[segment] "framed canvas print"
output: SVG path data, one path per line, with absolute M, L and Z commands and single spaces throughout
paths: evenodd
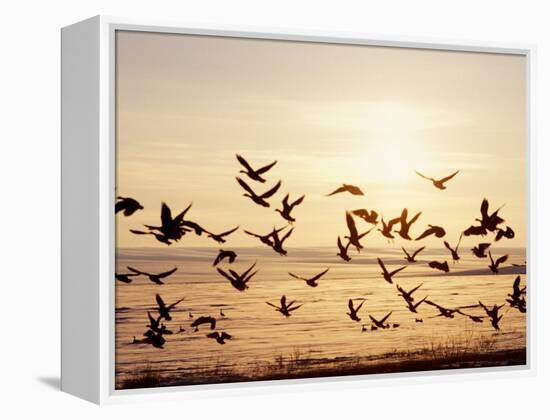
M 383 39 L 345 34 L 260 32 L 231 28 L 194 28 L 98 17 L 62 29 L 62 389 L 97 403 L 188 390 L 226 390 L 236 385 L 298 384 L 401 376 L 531 370 L 530 338 L 532 275 L 529 265 L 530 80 L 532 48 Z

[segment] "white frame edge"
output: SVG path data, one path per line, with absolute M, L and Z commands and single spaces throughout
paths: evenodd
M 535 45 L 514 45 L 492 42 L 445 40 L 351 33 L 224 25 L 220 26 L 188 24 L 179 22 L 97 16 L 62 29 L 62 390 L 98 404 L 146 400 L 162 401 L 171 399 L 276 393 L 303 390 L 319 390 L 339 388 L 358 388 L 416 383 L 459 381 L 516 376 L 533 376 L 536 371 L 536 338 L 532 333 L 536 324 L 536 265 L 533 260 L 535 243 L 532 228 L 537 218 L 535 195 L 536 152 L 534 122 Z M 140 31 L 314 42 L 367 45 L 391 47 L 524 55 L 526 59 L 527 166 L 528 230 L 527 238 L 529 293 L 527 328 L 527 365 L 518 367 L 486 368 L 353 376 L 159 388 L 136 390 L 114 390 L 114 274 L 115 243 L 114 239 L 115 123 L 115 30 Z M 86 198 L 93 208 L 84 216 L 76 219 L 83 222 L 77 231 L 74 225 L 74 215 L 67 213 Z M 97 161 L 84 165 L 70 165 L 87 148 Z M 98 186 L 98 195 L 90 199 L 90 192 L 75 191 L 82 185 Z M 97 92 L 82 84 L 94 79 L 97 74 Z M 92 64 L 84 71 L 82 62 L 76 62 L 77 57 Z M 91 271 L 77 278 L 82 272 L 82 264 L 87 264 Z M 97 239 L 83 244 L 82 236 Z M 75 68 L 82 72 L 76 77 L 70 77 Z M 87 332 L 81 336 L 73 333 L 79 329 Z M 77 116 L 69 114 L 70 109 L 77 109 Z M 93 337 L 98 337 L 94 347 Z

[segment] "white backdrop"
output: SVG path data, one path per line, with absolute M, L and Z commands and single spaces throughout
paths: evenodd
M 21 0 L 2 3 L 0 82 L 1 86 L 0 167 L 2 183 L 0 276 L 3 323 L 3 336 L 0 342 L 0 412 L 3 418 L 37 417 L 58 415 L 62 418 L 162 418 L 279 418 L 354 416 L 358 418 L 406 416 L 427 419 L 443 417 L 447 419 L 482 418 L 541 418 L 550 411 L 545 400 L 549 384 L 548 310 L 544 301 L 550 290 L 543 270 L 546 251 L 542 239 L 549 233 L 548 224 L 543 218 L 549 211 L 549 129 L 550 39 L 549 10 L 544 1 L 379 1 L 336 1 L 258 0 L 209 1 L 167 0 L 27 1 Z M 394 382 L 394 386 L 355 388 L 336 386 L 329 391 L 287 392 L 265 392 L 215 399 L 196 399 L 160 405 L 155 403 L 99 408 L 59 392 L 59 260 L 60 142 L 59 137 L 60 27 L 100 13 L 121 16 L 168 18 L 197 25 L 205 23 L 256 25 L 272 27 L 364 32 L 385 35 L 528 43 L 537 45 L 536 109 L 538 168 L 535 191 L 539 216 L 535 240 L 538 251 L 530 262 L 539 272 L 537 293 L 540 297 L 535 333 L 538 361 L 538 376 L 528 378 L 470 380 L 460 377 L 413 386 Z

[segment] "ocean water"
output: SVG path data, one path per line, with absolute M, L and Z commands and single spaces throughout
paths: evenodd
M 289 249 L 288 256 L 280 256 L 267 248 L 234 249 L 239 256 L 233 265 L 223 261 L 218 267 L 242 272 L 257 260 L 258 273 L 249 281 L 249 288 L 244 293 L 234 289 L 226 279 L 219 275 L 212 263 L 217 254 L 217 248 L 167 248 L 118 248 L 116 262 L 117 272 L 128 272 L 127 265 L 149 272 L 165 271 L 177 267 L 177 271 L 160 286 L 152 283 L 145 277 L 135 277 L 131 284 L 116 282 L 116 381 L 119 385 L 126 377 L 149 367 L 168 377 L 229 367 L 251 372 L 261 363 L 272 363 L 278 358 L 287 358 L 298 353 L 314 359 L 333 359 L 341 357 L 367 357 L 383 359 L 386 353 L 412 351 L 452 340 L 460 342 L 489 336 L 495 350 L 523 348 L 526 344 L 526 315 L 506 305 L 502 310 L 501 331 L 495 331 L 488 320 L 478 324 L 458 314 L 452 319 L 437 317 L 438 309 L 425 304 L 419 305 L 418 314 L 411 313 L 393 285 L 384 282 L 376 258 L 381 257 L 390 271 L 407 264 L 400 248 L 368 249 L 359 254 L 349 251 L 353 259 L 349 264 L 336 257 L 334 248 Z M 460 248 L 461 260 L 454 265 L 445 249 L 426 249 L 417 257 L 418 261 L 396 275 L 393 281 L 408 290 L 422 283 L 422 287 L 413 295 L 417 301 L 425 297 L 447 308 L 474 305 L 480 300 L 488 306 L 504 303 L 516 276 L 520 273 L 522 286 L 526 285 L 525 268 L 513 267 L 512 263 L 523 264 L 526 259 L 524 248 L 500 248 L 493 251 L 496 255 L 509 254 L 509 258 L 497 276 L 488 269 L 488 259 L 476 259 L 467 248 Z M 147 311 L 156 312 L 155 293 L 160 294 L 167 304 L 186 297 L 172 312 L 173 320 L 165 324 L 175 332 L 184 327 L 185 333 L 164 336 L 167 342 L 161 350 L 145 344 L 132 344 L 133 337 L 141 338 L 148 324 Z M 203 325 L 197 333 L 190 326 L 191 320 L 203 314 L 217 318 L 217 330 L 229 333 L 233 338 L 223 346 L 206 337 L 210 327 Z M 277 305 L 282 294 L 303 306 L 287 318 L 267 305 L 266 300 Z M 369 315 L 380 318 L 391 311 L 389 324 L 398 323 L 399 328 L 371 331 Z M 288 271 L 304 277 L 311 277 L 326 268 L 330 269 L 315 289 L 289 276 Z M 360 322 L 353 321 L 346 315 L 349 298 L 367 300 L 359 312 Z M 427 264 L 430 260 L 449 260 L 450 274 L 430 269 Z M 485 315 L 481 307 L 463 310 L 471 315 Z M 368 332 L 361 332 L 363 323 L 370 327 Z M 422 323 L 415 322 L 415 318 L 423 319 Z M 220 308 L 226 316 L 220 316 Z

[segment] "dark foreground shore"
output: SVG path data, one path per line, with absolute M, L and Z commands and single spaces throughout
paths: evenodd
M 451 352 L 442 354 L 431 351 L 429 349 L 413 353 L 391 353 L 375 359 L 364 357 L 345 357 L 333 359 L 313 359 L 296 354 L 287 358 L 276 358 L 274 362 L 261 364 L 245 370 L 230 366 L 219 365 L 211 369 L 203 369 L 167 375 L 156 371 L 150 367 L 140 372 L 136 372 L 117 383 L 117 389 L 129 389 L 174 386 L 211 384 L 278 380 L 376 374 L 391 373 L 416 372 L 455 369 L 465 369 L 485 367 L 519 366 L 526 365 L 526 348 L 472 353 Z

